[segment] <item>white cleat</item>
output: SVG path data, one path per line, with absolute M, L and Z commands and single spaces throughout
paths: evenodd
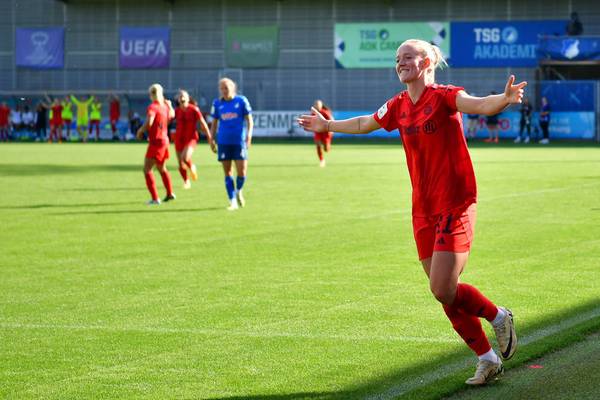
M 484 385 L 489 382 L 496 379 L 501 376 L 504 372 L 504 368 L 501 360 L 498 357 L 498 363 L 486 360 L 478 360 L 477 367 L 474 376 L 465 381 L 466 384 L 475 386 Z
M 191 182 L 188 178 L 188 180 L 184 181 L 183 188 L 184 189 L 190 189 L 191 187 Z
M 514 143 L 521 143 L 521 137 L 519 136 L 517 136 L 514 141 Z
M 513 356 L 517 348 L 517 338 L 515 330 L 512 311 L 503 307 L 498 307 L 505 311 L 505 316 L 501 322 L 497 325 L 492 325 L 495 332 L 500 352 L 502 359 L 507 360 Z
M 239 208 L 236 198 L 232 199 L 230 204 L 227 208 L 228 211 L 233 211 L 238 209 Z
M 160 200 L 151 200 L 146 203 L 149 206 L 153 206 L 162 204 Z
M 326 166 L 326 162 L 323 158 L 323 160 L 320 160 L 319 166 L 322 168 Z
M 539 144 L 549 144 L 550 140 L 549 142 L 549 139 L 543 138 L 545 139 L 541 139 L 539 142 Z
M 244 207 L 245 205 L 245 199 L 243 195 L 242 190 L 238 190 L 236 193 L 236 196 L 237 202 L 240 207 Z
M 524 139 L 524 143 L 529 143 L 530 141 L 530 137 L 528 136 Z

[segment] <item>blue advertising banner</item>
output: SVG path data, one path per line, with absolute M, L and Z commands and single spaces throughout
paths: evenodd
M 119 64 L 121 68 L 168 68 L 170 56 L 170 28 L 166 27 L 150 28 L 140 28 L 122 27 L 120 30 L 119 53 Z
M 595 112 L 552 112 L 549 129 L 550 140 L 555 139 L 586 139 L 593 140 L 595 137 Z M 520 126 L 520 113 L 513 111 L 504 112 L 499 115 L 500 138 L 514 138 L 518 135 Z M 539 125 L 539 113 L 535 112 L 532 118 L 532 140 L 541 139 L 542 135 Z M 478 122 L 477 138 L 488 138 L 488 132 L 484 117 L 480 117 Z M 467 125 L 467 116 L 463 114 L 463 123 L 466 128 Z
M 559 20 L 537 20 L 533 21 L 492 21 L 470 22 L 451 22 L 451 56 L 450 65 L 457 67 L 535 67 L 538 63 L 537 51 L 539 35 L 560 35 L 564 33 L 567 21 Z
M 569 61 L 600 61 L 600 37 L 556 37 L 544 36 L 539 39 L 538 55 L 540 61 L 548 60 Z
M 38 29 L 22 28 L 16 28 L 15 42 L 16 66 L 40 69 L 59 69 L 64 67 L 64 28 L 42 28 Z
M 595 111 L 595 97 L 597 81 L 540 81 L 540 95 L 549 99 L 553 111 Z

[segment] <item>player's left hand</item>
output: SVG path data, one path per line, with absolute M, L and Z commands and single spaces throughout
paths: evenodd
M 509 104 L 521 103 L 524 93 L 524 88 L 527 84 L 526 80 L 515 85 L 515 75 L 510 75 L 507 82 L 505 89 L 504 95 Z
M 212 139 L 209 143 L 210 148 L 212 152 L 216 154 L 217 152 L 217 148 L 215 143 Z

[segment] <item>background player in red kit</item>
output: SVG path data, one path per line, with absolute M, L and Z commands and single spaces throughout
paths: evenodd
M 159 171 L 167 193 L 164 199 L 165 202 L 175 199 L 170 176 L 166 167 L 166 162 L 169 157 L 169 141 L 167 133 L 167 127 L 170 119 L 174 118 L 174 111 L 169 100 L 164 100 L 163 89 L 160 84 L 153 84 L 149 89 L 149 93 L 152 103 L 147 110 L 147 117 L 144 123 L 137 131 L 137 138 L 142 139 L 144 132 L 148 131 L 149 143 L 144 162 L 144 173 L 147 187 L 152 197 L 147 205 L 156 205 L 160 204 L 152 169 L 155 165 Z
M 191 158 L 198 141 L 199 137 L 197 129 L 199 127 L 206 136 L 212 151 L 216 153 L 216 147 L 209 129 L 199 108 L 190 97 L 188 92 L 184 90 L 180 90 L 178 94 L 178 101 L 179 105 L 175 111 L 176 124 L 175 147 L 178 160 L 179 171 L 184 181 L 184 189 L 190 189 L 191 183 L 188 174 L 188 169 L 192 180 L 197 180 L 197 169 Z
M 119 139 L 117 132 L 117 124 L 120 118 L 120 101 L 118 96 L 113 93 L 110 97 L 109 113 L 109 117 L 113 138 L 114 141 Z
M 389 131 L 398 129 L 401 134 L 413 190 L 413 229 L 420 261 L 429 279 L 431 292 L 442 305 L 455 330 L 479 358 L 475 374 L 465 382 L 470 385 L 482 385 L 503 373 L 503 363 L 492 348 L 482 328 L 479 317 L 492 322 L 502 358 L 510 359 L 516 350 L 517 340 L 511 311 L 495 305 L 474 287 L 458 281 L 469 256 L 475 222 L 476 185 L 474 173 L 463 132 L 461 113 L 489 115 L 496 114 L 511 104 L 521 103 L 525 81 L 514 86 L 515 76 L 509 77 L 504 93 L 481 98 L 470 96 L 460 87 L 436 85 L 434 73 L 437 66 L 445 63 L 439 48 L 423 40 L 406 40 L 397 50 L 396 71 L 401 82 L 407 85 L 407 89 L 386 102 L 375 114 L 337 121 L 328 121 L 319 114 L 301 116 L 297 122 L 307 130 L 366 134 L 381 127 Z
M 325 167 L 326 163 L 324 157 L 324 152 L 329 152 L 331 146 L 332 136 L 332 132 L 328 131 L 324 131 L 320 132 L 314 132 L 314 141 L 316 145 L 317 149 L 317 153 L 319 158 L 321 167 Z M 315 109 L 327 120 L 331 120 L 333 119 L 331 111 L 321 100 L 316 100 L 313 105 L 314 109 Z
M 2 102 L 0 105 L 0 141 L 8 140 L 10 132 L 9 115 L 10 117 L 10 108 L 6 102 Z
M 61 143 L 62 139 L 62 128 L 63 124 L 62 115 L 63 107 L 59 98 L 56 98 L 51 102 L 52 116 L 50 123 L 50 133 L 49 140 L 50 144 L 53 140 L 53 138 L 56 138 L 57 142 Z

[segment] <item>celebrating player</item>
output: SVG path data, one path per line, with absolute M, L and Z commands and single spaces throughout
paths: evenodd
M 137 131 L 137 137 L 140 141 L 147 130 L 148 134 L 149 145 L 145 157 L 143 169 L 147 186 L 152 198 L 147 204 L 150 205 L 159 205 L 160 203 L 152 170 L 155 165 L 159 171 L 167 193 L 163 201 L 167 202 L 175 199 L 170 176 L 166 166 L 166 161 L 169 157 L 169 140 L 167 134 L 168 121 L 174 117 L 174 111 L 169 100 L 164 100 L 163 89 L 160 84 L 153 84 L 149 89 L 149 93 L 152 103 L 147 110 L 147 117 L 144 123 Z
M 323 152 L 329 152 L 330 148 L 331 148 L 332 132 L 328 131 L 322 132 L 314 132 L 314 141 L 316 145 L 317 149 L 317 154 L 319 158 L 320 163 L 320 167 L 325 167 L 326 163 L 325 161 Z M 318 111 L 326 120 L 333 120 L 332 114 L 330 109 L 320 100 L 316 100 L 313 105 L 314 109 Z
M 235 210 L 245 205 L 245 200 L 242 193 L 242 189 L 246 179 L 247 167 L 247 151 L 251 144 L 253 129 L 253 119 L 251 113 L 251 107 L 246 97 L 236 94 L 236 85 L 230 78 L 224 78 L 219 81 L 220 98 L 214 100 L 211 109 L 211 115 L 214 120 L 211 126 L 212 137 L 216 139 L 218 146 L 218 159 L 222 164 L 225 175 L 225 185 L 230 204 L 227 210 Z M 235 161 L 237 173 L 235 187 L 232 175 L 232 161 Z M 247 130 L 244 129 L 244 119 L 247 125 Z
M 88 132 L 89 112 L 89 108 L 90 104 L 94 101 L 94 97 L 92 96 L 85 100 L 81 100 L 77 99 L 73 94 L 70 97 L 73 104 L 77 105 L 77 116 L 76 118 L 77 130 L 80 137 L 85 142 L 87 142 Z
M 69 100 L 69 96 L 65 97 L 61 104 L 63 108 L 62 115 L 63 124 L 66 129 L 66 139 L 70 141 L 70 134 L 71 124 L 73 119 L 72 104 Z
M 495 305 L 474 287 L 458 280 L 465 266 L 470 252 L 476 213 L 476 185 L 474 173 L 463 132 L 461 113 L 488 115 L 496 114 L 511 104 L 520 103 L 526 81 L 515 85 L 515 77 L 510 75 L 503 94 L 480 97 L 469 96 L 461 87 L 435 84 L 434 72 L 437 66 L 446 64 L 439 48 L 424 41 L 411 39 L 401 44 L 396 54 L 396 71 L 401 82 L 407 85 L 407 89 L 387 101 L 375 114 L 337 121 L 327 120 L 314 110 L 312 115 L 304 115 L 299 118 L 299 124 L 309 131 L 332 131 L 356 134 L 366 134 L 381 127 L 389 131 L 398 129 L 401 135 L 413 190 L 413 227 L 419 258 L 428 277 L 432 293 L 442 305 L 455 330 L 479 358 L 474 376 L 465 381 L 470 385 L 482 385 L 503 373 L 503 362 L 493 350 L 482 328 L 479 317 L 492 323 L 503 359 L 510 359 L 516 350 L 517 342 L 511 310 Z
M 200 110 L 193 100 L 191 100 L 188 92 L 184 90 L 180 90 L 178 94 L 178 101 L 179 105 L 175 111 L 176 124 L 175 147 L 178 160 L 179 171 L 184 181 L 184 189 L 190 189 L 191 183 L 188 174 L 188 169 L 192 180 L 197 180 L 197 169 L 191 158 L 199 138 L 198 131 L 198 125 L 206 136 L 212 151 L 216 153 L 216 148 L 209 129 L 204 119 Z
M 96 99 L 90 103 L 90 110 L 89 135 L 91 135 L 94 127 L 96 131 L 95 141 L 97 142 L 99 139 L 100 131 L 101 115 L 102 103 L 98 100 L 100 99 Z
M 110 102 L 109 111 L 109 117 L 113 139 L 118 141 L 119 137 L 117 130 L 117 125 L 119 121 L 120 117 L 120 101 L 118 95 L 112 94 L 109 98 Z
M 62 130 L 63 124 L 62 115 L 63 107 L 61 102 L 59 98 L 55 98 L 52 102 L 51 110 L 52 112 L 52 116 L 50 122 L 50 130 L 49 143 L 52 143 L 54 137 L 59 144 L 62 140 Z

